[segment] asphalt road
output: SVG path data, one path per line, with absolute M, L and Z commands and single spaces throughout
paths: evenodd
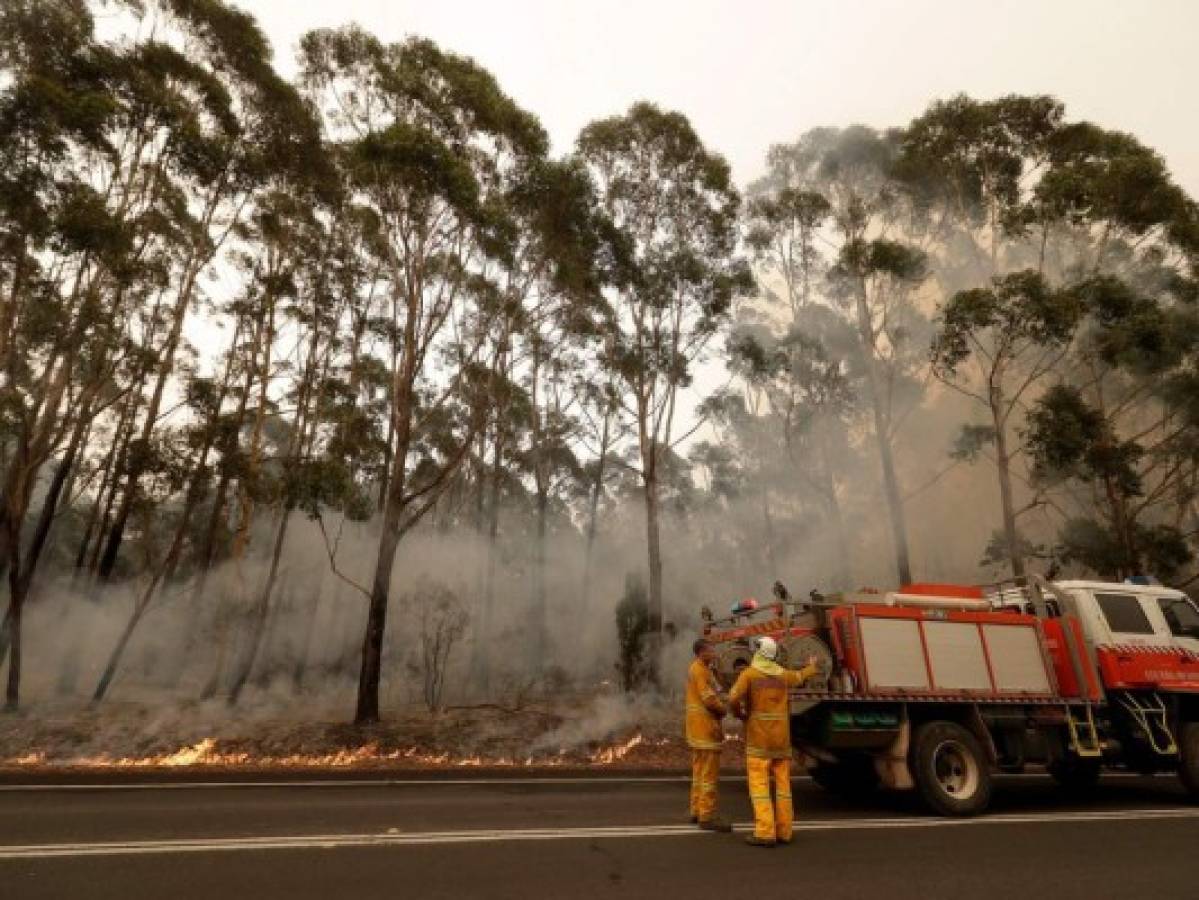
M 802 778 L 794 786 L 801 824 L 793 846 L 768 850 L 746 847 L 740 835 L 702 834 L 684 823 L 687 785 L 682 778 L 494 778 L 294 780 L 250 783 L 0 784 L 0 899 L 43 898 L 242 898 L 456 898 L 731 898 L 1002 898 L 1010 900 L 1128 897 L 1199 898 L 1199 806 L 1188 804 L 1173 778 L 1109 777 L 1087 803 L 1071 802 L 1046 777 L 1003 777 L 988 817 L 966 821 L 928 818 L 907 795 L 883 795 L 862 804 L 838 800 Z M 743 826 L 751 818 L 743 780 L 728 779 L 721 788 L 722 812 Z

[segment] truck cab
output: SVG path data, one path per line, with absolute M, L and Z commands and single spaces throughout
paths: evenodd
M 1056 586 L 1069 592 L 1075 600 L 1084 631 L 1092 645 L 1096 647 L 1110 646 L 1132 648 L 1159 649 L 1171 647 L 1199 654 L 1199 609 L 1183 592 L 1158 585 L 1122 584 L 1088 581 L 1059 581 Z

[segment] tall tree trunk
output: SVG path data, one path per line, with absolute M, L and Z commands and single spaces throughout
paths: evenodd
M 11 609 L 6 606 L 3 620 L 0 620 L 0 669 L 2 669 L 6 660 L 9 647 L 9 632 L 11 616 Z
M 587 621 L 590 604 L 593 572 L 594 550 L 598 527 L 598 510 L 603 491 L 603 487 L 606 470 L 612 411 L 609 407 L 605 411 L 601 434 L 599 454 L 597 459 L 595 476 L 589 493 L 583 580 L 581 599 L 583 621 Z
M 535 659 L 544 661 L 548 650 L 549 616 L 546 580 L 547 556 L 548 506 L 548 492 L 544 488 L 538 491 L 536 498 L 537 526 L 535 572 L 535 614 L 534 629 L 536 646 Z
M 1001 506 L 1004 534 L 1013 576 L 1020 577 L 1025 576 L 1025 562 L 1017 527 L 1010 467 L 1011 459 L 1007 438 L 1006 427 L 1002 414 L 1002 403 L 997 403 L 994 397 L 991 404 L 993 419 L 997 474 L 1000 491 Z
M 10 589 L 10 603 L 6 615 L 6 633 L 8 637 L 8 668 L 5 697 L 5 710 L 11 712 L 18 710 L 22 659 L 22 615 L 25 597 L 22 593 L 21 580 L 18 573 L 20 554 L 19 546 L 14 546 L 11 552 L 11 561 L 8 573 Z
M 1114 575 L 1121 580 L 1134 575 L 1143 574 L 1141 550 L 1135 534 L 1135 524 L 1128 512 L 1126 496 L 1113 477 L 1105 476 L 1101 480 L 1109 509 L 1108 519 L 1120 550 L 1120 565 Z
M 292 514 L 292 508 L 289 504 L 282 509 L 273 545 L 270 566 L 256 603 L 248 646 L 233 679 L 227 700 L 229 706 L 236 705 L 244 688 L 252 673 L 261 649 L 269 612 L 271 607 L 271 597 L 277 581 L 281 559 Z
M 274 297 L 269 294 L 263 303 L 254 333 L 255 344 L 251 361 L 248 365 L 236 417 L 236 435 L 240 434 L 247 412 L 248 402 L 256 376 L 258 380 L 257 404 L 249 441 L 247 471 L 238 478 L 239 511 L 230 549 L 238 580 L 238 593 L 243 589 L 242 560 L 248 545 L 253 512 L 253 501 L 246 484 L 257 473 L 261 457 L 261 444 L 266 415 L 272 351 L 275 335 Z M 225 467 L 211 513 L 205 540 L 205 548 L 193 604 L 199 612 L 206 596 L 215 551 L 216 533 L 224 516 L 224 508 L 232 478 L 232 471 Z M 214 613 L 216 653 L 212 671 L 201 693 L 201 699 L 211 699 L 219 691 L 230 636 L 225 614 L 229 606 L 228 591 L 218 597 Z
M 88 572 L 93 574 L 98 570 L 101 554 L 104 547 L 112 519 L 112 513 L 120 490 L 121 480 L 128 467 L 136 425 L 137 402 L 143 385 L 139 383 L 135 389 L 129 414 L 124 430 L 119 436 L 119 448 L 111 471 L 108 478 L 107 494 L 98 524 L 95 539 L 87 565 Z
M 643 476 L 643 482 L 646 517 L 649 576 L 649 612 L 650 646 L 648 656 L 650 682 L 656 686 L 660 684 L 659 674 L 663 624 L 662 565 L 660 541 L 660 502 L 656 468 L 651 460 Z
M 81 413 L 64 456 L 56 468 L 46 492 L 28 551 L 25 555 L 21 577 L 24 583 L 22 592 L 27 595 L 31 587 L 34 575 L 54 522 L 58 506 L 66 483 L 75 466 L 75 462 L 84 434 L 88 429 L 90 422 L 86 410 Z
M 761 508 L 763 523 L 764 551 L 764 559 L 770 578 L 777 578 L 779 570 L 775 545 L 774 529 L 769 500 L 770 496 L 768 487 L 761 490 Z
M 877 351 L 869 307 L 866 298 L 866 287 L 861 285 L 857 299 L 858 327 L 866 362 L 865 368 L 871 402 L 874 428 L 880 463 L 884 491 L 895 552 L 897 573 L 901 585 L 912 583 L 909 545 L 903 501 L 894 464 L 889 412 L 883 394 L 878 371 Z
M 75 562 L 75 575 L 81 573 L 86 566 L 92 539 L 101 517 L 101 511 L 104 507 L 104 500 L 108 493 L 112 479 L 116 477 L 117 460 L 123 451 L 123 438 L 128 420 L 141 387 L 135 386 L 130 389 L 125 401 L 122 405 L 101 473 L 101 479 L 87 519 Z
M 22 431 L 17 437 L 16 450 L 5 474 L 0 510 L 0 544 L 7 548 L 8 576 L 10 591 L 10 601 L 7 615 L 8 655 L 9 666 L 5 708 L 13 711 L 18 707 L 22 657 L 22 616 L 28 581 L 23 575 L 21 536 L 36 480 L 41 467 L 50 454 L 71 368 L 71 359 L 67 356 L 48 380 L 46 390 L 33 426 Z
M 496 580 L 498 565 L 498 529 L 503 469 L 503 449 L 501 416 L 496 414 L 496 433 L 493 445 L 493 457 L 488 480 L 489 499 L 486 525 L 487 543 L 480 623 L 476 630 L 472 667 L 473 681 L 486 689 L 490 682 L 491 642 L 494 614 Z
M 416 363 L 418 314 L 416 293 L 410 293 L 403 337 L 403 352 L 399 368 L 394 368 L 391 410 L 395 439 L 383 513 L 383 520 L 365 627 L 355 718 L 357 724 L 377 722 L 379 718 L 379 694 L 382 670 L 382 653 L 391 581 L 396 552 L 402 535 L 408 456 L 411 441 Z
M 152 601 L 159 586 L 165 582 L 178 564 L 192 518 L 202 493 L 203 476 L 213 441 L 213 429 L 210 427 L 197 457 L 184 501 L 170 546 L 160 566 L 156 567 L 149 583 L 136 601 L 127 624 L 111 654 L 93 695 L 93 703 L 98 703 L 105 697 L 118 668 L 129 641 Z
M 391 577 L 401 533 L 401 505 L 396 495 L 403 480 L 398 471 L 391 478 L 368 610 L 363 646 L 355 720 L 356 724 L 367 724 L 379 721 L 379 693 L 381 677 L 381 660 Z
M 286 496 L 281 511 L 272 550 L 270 566 L 256 603 L 249 644 L 233 680 L 228 697 L 228 706 L 236 705 L 244 688 L 252 673 L 262 647 L 271 606 L 271 599 L 277 580 L 284 546 L 295 503 L 291 496 Z M 289 468 L 296 468 L 312 451 L 316 435 L 315 416 L 321 404 L 321 392 L 317 391 L 314 403 L 315 381 L 319 380 L 323 387 L 324 377 L 327 373 L 327 359 L 318 379 L 318 352 L 320 345 L 320 330 L 314 326 L 309 342 L 308 354 L 299 391 L 292 433 L 285 462 Z
M 164 346 L 155 384 L 138 442 L 142 452 L 136 454 L 126 474 L 125 485 L 98 567 L 98 573 L 101 579 L 109 579 L 116 563 L 126 526 L 145 466 L 145 451 L 149 448 L 157 422 L 168 379 L 173 372 L 175 355 L 181 339 L 183 327 L 199 268 L 198 261 L 193 259 L 184 278 L 173 312 L 172 326 Z
M 386 441 L 383 448 L 382 470 L 379 490 L 377 510 L 382 515 L 385 511 L 388 500 L 389 486 L 393 468 L 403 467 L 407 461 L 396 453 L 396 442 L 398 437 L 395 410 L 393 409 L 388 421 L 388 429 Z M 397 332 L 393 329 L 391 348 L 391 373 L 399 372 L 400 339 Z M 393 327 L 398 318 L 398 305 L 393 299 Z M 408 341 L 406 325 L 404 340 Z M 410 308 L 409 317 L 416 312 Z
M 837 553 L 836 567 L 837 589 L 848 592 L 852 586 L 852 571 L 850 561 L 850 546 L 840 501 L 837 494 L 836 482 L 833 474 L 832 457 L 826 436 L 819 441 L 821 457 L 821 471 L 824 481 L 824 492 L 826 496 L 828 513 L 832 520 Z

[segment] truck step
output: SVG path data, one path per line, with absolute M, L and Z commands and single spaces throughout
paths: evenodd
M 1123 692 L 1116 697 L 1119 703 L 1143 734 L 1152 750 L 1158 755 L 1171 757 L 1179 755 L 1179 748 L 1169 725 L 1167 709 L 1164 702 L 1158 694 L 1154 693 L 1143 699 L 1129 692 Z
M 1079 758 L 1097 758 L 1102 756 L 1104 745 L 1099 736 L 1091 705 L 1087 703 L 1085 707 L 1085 715 L 1078 719 L 1070 708 L 1066 706 L 1066 718 L 1067 726 L 1070 737 L 1070 747 Z

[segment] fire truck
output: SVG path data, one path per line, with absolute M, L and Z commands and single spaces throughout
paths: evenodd
M 974 816 L 988 807 L 995 773 L 1014 773 L 1042 765 L 1068 790 L 1081 793 L 1094 786 L 1104 768 L 1143 773 L 1176 772 L 1192 798 L 1199 800 L 1199 609 L 1184 593 L 1152 583 L 1054 581 L 1034 576 L 990 585 L 911 584 L 892 592 L 869 591 L 795 599 L 777 582 L 771 603 L 738 605 L 729 617 L 718 619 L 704 608 L 703 634 L 716 646 L 716 675 L 727 687 L 752 659 L 752 639 L 767 634 L 779 641 L 781 662 L 798 666 L 815 654 L 821 661 L 820 674 L 790 696 L 791 730 L 795 749 L 817 783 L 835 792 L 858 793 L 879 788 L 917 791 L 931 811 L 946 816 Z

